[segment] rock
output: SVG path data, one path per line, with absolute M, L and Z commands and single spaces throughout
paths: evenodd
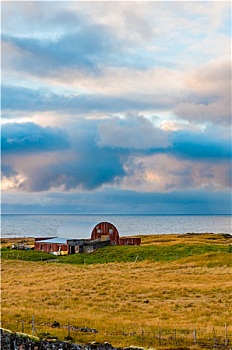
M 56 321 L 54 321 L 52 325 L 52 328 L 60 328 L 60 323 Z
M 28 337 L 20 337 L 18 334 L 4 331 L 1 328 L 1 350 L 123 350 L 121 349 L 114 348 L 111 344 L 107 343 L 98 343 L 96 342 L 83 345 L 62 341 L 58 341 L 50 342 L 47 340 L 41 340 L 37 342 Z M 58 325 L 55 326 L 58 327 Z

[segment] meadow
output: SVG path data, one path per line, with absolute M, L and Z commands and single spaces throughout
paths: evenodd
M 5 248 L 9 242 L 2 242 L 2 327 L 17 331 L 32 333 L 32 316 L 34 317 L 36 331 L 40 334 L 48 334 L 63 339 L 69 335 L 76 342 L 107 341 L 116 346 L 127 346 L 134 345 L 159 349 L 202 348 L 202 344 L 213 347 L 218 343 L 228 346 L 232 338 L 231 302 L 232 298 L 232 271 L 231 238 L 225 235 L 206 234 L 198 235 L 191 234 L 187 235 L 170 235 L 142 236 L 142 247 L 107 247 L 90 254 L 69 256 L 56 258 L 52 261 L 52 255 L 30 251 L 15 251 Z M 79 327 L 97 329 L 97 333 L 80 331 Z M 51 324 L 55 321 L 59 322 L 61 328 L 52 328 Z

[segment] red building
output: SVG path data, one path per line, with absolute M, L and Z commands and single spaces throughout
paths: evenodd
M 96 224 L 92 223 L 72 223 L 66 224 L 58 230 L 58 237 L 46 238 L 35 238 L 35 244 L 34 249 L 37 250 L 58 255 L 72 254 L 85 252 L 89 252 L 102 247 L 109 245 L 141 245 L 141 238 L 137 237 L 124 237 L 120 238 L 119 233 L 117 229 L 112 223 L 106 222 L 101 222 Z M 81 236 L 82 238 L 77 238 Z
M 91 240 L 93 240 L 100 239 L 101 241 L 110 240 L 112 246 L 113 245 L 118 245 L 119 243 L 119 233 L 116 227 L 112 224 L 108 222 L 100 222 L 94 227 L 91 233 Z

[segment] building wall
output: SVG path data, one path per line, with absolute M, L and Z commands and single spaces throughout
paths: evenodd
M 137 237 L 127 237 L 123 238 L 120 238 L 119 241 L 119 245 L 140 245 L 141 243 L 141 238 Z
M 102 222 L 98 224 L 94 227 L 94 228 L 91 235 L 91 240 L 101 239 L 102 241 L 109 240 L 110 240 L 111 244 L 114 245 L 119 244 L 119 235 L 118 231 L 114 225 L 108 222 Z
M 43 251 L 47 253 L 56 253 L 60 252 L 62 256 L 62 254 L 68 252 L 68 245 L 63 244 L 51 243 L 46 243 L 37 241 L 36 243 L 35 241 L 35 245 L 34 249 L 36 250 Z

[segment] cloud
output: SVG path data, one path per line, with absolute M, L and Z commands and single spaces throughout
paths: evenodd
M 3 52 L 5 65 L 22 72 L 26 72 L 35 76 L 56 77 L 57 73 L 68 69 L 80 71 L 84 74 L 90 74 L 98 77 L 104 74 L 105 67 L 128 67 L 143 70 L 156 65 L 162 65 L 160 59 L 154 60 L 153 54 L 148 52 L 144 55 L 143 51 L 135 48 L 128 50 L 125 43 L 117 38 L 116 32 L 112 31 L 110 27 L 102 24 L 84 22 L 82 18 L 81 22 L 77 19 L 76 27 L 75 31 L 68 31 L 67 27 L 64 33 L 55 38 L 47 37 L 45 42 L 44 38 L 24 37 L 11 36 L 6 34 L 2 35 L 3 44 L 6 49 Z M 18 59 L 14 61 L 10 56 L 8 61 L 9 54 L 17 55 Z
M 1 171 L 2 175 L 8 178 L 12 177 L 13 176 L 17 175 L 17 172 L 13 169 L 11 165 L 7 164 L 2 164 L 1 167 Z
M 39 193 L 27 194 L 3 193 L 2 198 L 2 213 L 56 213 L 87 214 L 91 213 L 122 214 L 188 214 L 231 214 L 230 194 L 222 191 L 211 193 L 203 190 L 183 191 L 167 193 L 151 192 L 153 193 L 139 193 L 135 191 L 121 190 L 105 188 L 104 190 L 99 191 L 72 193 L 61 193 L 63 192 L 37 194 Z
M 150 3 L 119 3 L 108 6 L 107 2 L 99 3 L 94 2 L 84 4 L 79 2 L 77 6 L 70 2 L 58 3 L 55 10 L 49 2 L 31 4 L 27 8 L 22 1 L 14 7 L 7 4 L 3 6 L 3 39 L 5 46 L 11 47 L 11 52 L 3 51 L 3 58 L 7 56 L 5 63 L 18 72 L 21 70 L 35 77 L 55 77 L 68 68 L 79 71 L 83 70 L 85 74 L 102 75 L 107 67 L 116 67 L 133 68 L 142 72 L 157 67 L 167 67 L 178 70 L 193 62 L 192 56 L 197 54 L 197 63 L 201 64 L 217 56 L 219 51 L 224 55 L 228 50 L 224 38 L 228 36 L 217 32 L 227 19 L 228 5 L 219 6 L 215 4 L 201 6 L 195 3 L 196 9 L 190 4 L 186 7 L 182 2 L 178 7 L 163 3 L 156 2 Z M 17 59 L 12 58 L 13 53 L 12 48 L 14 48 Z M 210 52 L 218 42 L 215 52 Z M 196 42 L 198 47 L 192 47 Z M 16 54 L 20 52 L 20 57 Z
M 139 192 L 153 193 L 151 192 L 168 192 L 195 189 L 206 189 L 209 191 L 217 191 L 225 189 L 230 189 L 231 183 L 231 170 L 229 162 L 219 162 L 215 164 L 215 162 L 192 161 L 187 159 L 181 159 L 165 154 L 153 154 L 148 156 L 135 155 L 129 159 L 125 165 L 127 175 L 123 179 L 120 187 L 124 189 L 136 190 Z
M 135 112 L 139 113 L 150 112 L 156 113 L 163 111 L 182 119 L 197 123 L 212 121 L 225 124 L 230 122 L 230 58 L 226 60 L 224 56 L 229 55 L 228 37 L 224 28 L 228 23 L 228 4 L 181 4 L 177 8 L 174 3 L 168 5 L 164 3 L 127 3 L 107 6 L 107 3 L 67 4 L 60 3 L 55 10 L 49 3 L 33 4 L 28 8 L 22 3 L 15 9 L 8 4 L 3 7 L 3 17 L 7 19 L 15 14 L 17 21 L 3 21 L 3 80 L 8 85 L 3 90 L 3 108 L 24 110 L 63 111 L 70 113 L 122 113 Z M 223 51 L 218 45 L 215 52 L 211 52 L 216 42 L 222 43 Z M 29 89 L 33 84 L 41 89 Z M 18 32 L 14 29 L 18 22 Z M 168 19 L 164 24 L 164 17 Z
M 1 190 L 3 191 L 14 190 L 20 186 L 25 180 L 25 178 L 14 169 L 11 165 L 7 163 L 7 159 L 5 164 L 3 161 L 1 164 Z M 8 161 L 10 161 L 9 158 Z
M 162 130 L 154 126 L 152 122 L 142 116 L 129 115 L 125 118 L 115 118 L 112 120 L 108 120 L 99 123 L 98 129 L 99 139 L 97 142 L 99 146 L 103 147 L 107 147 L 123 149 L 148 151 L 152 150 L 157 153 L 158 151 L 168 147 L 169 143 L 168 137 L 166 133 Z
M 47 127 L 45 128 L 33 123 L 10 123 L 2 125 L 2 131 L 1 146 L 3 154 L 11 152 L 18 154 L 19 153 L 32 153 L 37 152 L 58 151 L 61 149 L 66 149 L 69 144 L 67 136 L 64 131 L 60 130 L 59 128 L 55 128 Z
M 47 192 L 61 191 L 58 210 L 63 211 L 65 206 L 73 211 L 75 206 L 68 203 L 69 198 L 85 211 L 99 209 L 101 201 L 106 201 L 105 210 L 121 210 L 120 204 L 125 203 L 122 210 L 148 212 L 154 208 L 159 212 L 159 205 L 169 211 L 175 203 L 175 210 L 188 212 L 188 200 L 192 209 L 199 208 L 205 211 L 211 200 L 224 199 L 224 194 L 216 196 L 209 192 L 222 192 L 230 187 L 231 130 L 227 128 L 230 123 L 231 82 L 230 51 L 230 4 L 226 2 L 90 2 L 58 1 L 55 5 L 49 2 L 2 2 L 2 105 L 3 117 L 2 140 L 2 167 L 5 193 L 7 189 L 23 197 L 23 193 L 35 191 L 40 199 L 44 196 L 55 205 L 55 195 L 53 200 Z M 220 211 L 215 203 L 214 210 Z M 85 203 L 88 197 L 91 204 Z
M 93 189 L 108 183 L 115 183 L 118 177 L 122 177 L 125 173 L 120 154 L 108 148 L 99 148 L 95 142 L 96 135 L 95 122 L 90 122 L 80 121 L 77 125 L 69 130 L 69 135 L 57 128 L 43 128 L 33 123 L 12 123 L 3 125 L 2 136 L 2 153 L 4 162 L 8 161 L 12 169 L 24 176 L 24 180 L 20 185 L 20 189 L 24 191 L 43 191 L 55 188 L 61 188 L 66 191 L 80 187 L 79 188 Z
M 5 34 L 9 33 L 14 37 L 21 37 L 28 38 L 28 37 L 44 39 L 56 39 L 69 31 L 74 31 L 83 21 L 83 17 L 77 10 L 76 12 L 68 10 L 68 2 L 62 4 L 61 0 L 57 3 L 55 8 L 53 3 L 49 1 L 45 1 L 15 2 L 13 7 L 9 0 L 9 2 L 4 1 L 1 8 L 2 12 L 2 33 Z
M 231 142 L 230 138 L 226 139 L 221 139 L 219 138 L 215 139 L 214 135 L 209 134 L 204 132 L 199 133 L 195 132 L 183 131 L 175 131 L 172 135 L 172 146 L 170 150 L 170 154 L 174 155 L 174 156 L 191 160 L 203 160 L 207 162 L 226 160 L 229 160 L 231 157 Z
M 163 98 L 158 96 L 149 96 L 141 94 L 139 96 L 131 94 L 120 96 L 110 96 L 102 94 L 73 93 L 63 94 L 60 95 L 45 89 L 36 90 L 23 87 L 15 86 L 3 85 L 2 90 L 2 110 L 8 112 L 8 118 L 15 117 L 15 112 L 25 111 L 29 112 L 40 111 L 56 111 L 58 115 L 62 112 L 71 114 L 75 116 L 83 114 L 94 113 L 104 114 L 107 113 L 125 113 L 134 111 L 160 109 L 166 108 L 170 104 L 172 99 L 168 97 Z
M 63 112 L 75 115 L 95 113 L 101 115 L 108 113 L 121 113 L 125 114 L 129 112 L 158 114 L 163 111 L 172 116 L 174 112 L 176 117 L 196 124 L 209 122 L 220 123 L 227 125 L 231 123 L 230 112 L 230 78 L 231 74 L 230 65 L 227 59 L 220 59 L 185 74 L 169 69 L 152 69 L 142 73 L 135 70 L 129 71 L 124 69 L 114 70 L 105 70 L 103 75 L 99 78 L 73 71 L 59 72 L 54 80 L 58 86 L 55 92 L 47 87 L 36 89 L 14 85 L 3 85 L 2 92 L 2 109 L 9 111 L 55 111 L 59 114 Z M 63 84 L 65 91 L 61 90 Z M 8 112 L 9 117 L 13 114 Z
M 107 53 L 108 46 L 112 46 L 111 41 L 108 36 L 104 34 L 104 31 L 101 26 L 96 25 L 81 29 L 75 33 L 65 34 L 61 37 L 55 40 L 46 41 L 32 38 L 20 38 L 5 36 L 3 34 L 3 40 L 6 45 L 15 47 L 19 51 L 23 53 L 23 59 L 14 63 L 17 69 L 32 72 L 39 75 L 51 75 L 56 74 L 56 71 L 65 67 L 70 67 L 97 72 L 98 66 L 101 62 L 101 57 Z
M 209 62 L 188 74 L 186 78 L 186 92 L 183 101 L 179 102 L 174 109 L 176 115 L 186 120 L 190 120 L 197 123 L 197 122 L 210 121 L 218 123 L 229 124 L 231 123 L 231 64 L 229 58 L 221 58 L 216 60 Z
M 206 133 L 185 131 L 165 132 L 154 125 L 143 116 L 129 115 L 124 118 L 102 120 L 94 119 L 80 119 L 67 126 L 62 132 L 57 128 L 44 128 L 32 123 L 12 123 L 3 125 L 2 144 L 2 154 L 3 164 L 8 164 L 12 170 L 21 175 L 20 182 L 16 182 L 17 187 L 23 191 L 45 191 L 57 189 L 68 191 L 83 189 L 91 190 L 106 186 L 114 186 L 146 192 L 151 191 L 169 191 L 184 188 L 194 188 L 209 187 L 215 189 L 229 186 L 229 168 L 227 164 L 230 154 L 230 144 L 226 136 L 215 140 Z
M 122 162 L 120 160 L 120 156 L 110 150 L 100 149 L 89 144 L 89 149 L 79 152 L 78 149 L 73 156 L 65 157 L 48 164 L 44 165 L 38 177 L 39 164 L 28 170 L 28 180 L 22 185 L 22 190 L 27 191 L 37 191 L 35 192 L 45 191 L 53 189 L 62 189 L 63 191 L 67 191 L 77 189 L 83 189 L 92 190 L 107 184 L 116 184 L 118 178 L 123 177 L 125 173 Z

